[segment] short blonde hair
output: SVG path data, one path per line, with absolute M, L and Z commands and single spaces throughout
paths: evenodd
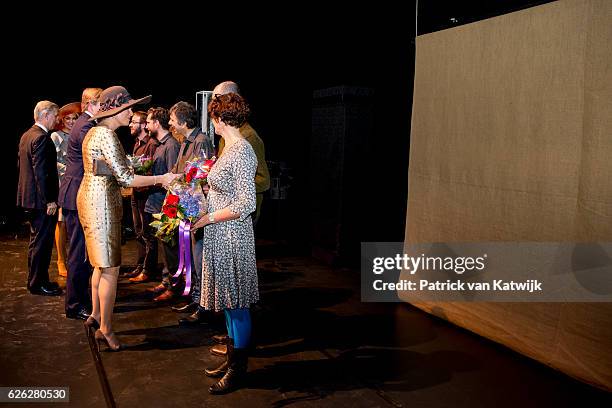
M 83 91 L 82 95 L 81 106 L 81 111 L 85 111 L 87 107 L 87 105 L 91 102 L 97 102 L 102 91 L 102 89 L 100 88 L 87 88 Z
M 39 101 L 36 105 L 34 109 L 34 120 L 37 121 L 49 112 L 55 111 L 57 113 L 59 110 L 59 106 L 53 102 L 46 100 L 42 100 L 44 101 Z

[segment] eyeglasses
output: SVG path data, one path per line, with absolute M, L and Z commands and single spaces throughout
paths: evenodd
M 136 122 L 130 121 L 130 124 L 137 125 L 143 125 L 147 123 L 141 122 Z

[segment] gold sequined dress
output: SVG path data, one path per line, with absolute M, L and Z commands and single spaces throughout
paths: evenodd
M 130 186 L 134 177 L 133 171 L 129 166 L 125 153 L 115 133 L 111 130 L 102 126 L 96 126 L 89 130 L 84 139 L 82 147 L 84 170 L 84 175 L 77 196 L 77 206 L 79 218 L 84 231 L 89 261 L 95 267 L 115 267 L 121 265 L 121 238 L 122 198 L 119 186 Z M 105 167 L 111 175 L 94 175 L 94 162 L 97 160 L 104 163 L 98 163 L 98 168 Z

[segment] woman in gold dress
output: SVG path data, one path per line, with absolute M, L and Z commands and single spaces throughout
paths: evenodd
M 100 111 L 90 120 L 96 120 L 98 125 L 89 130 L 82 144 L 84 173 L 77 197 L 77 207 L 80 221 L 83 227 L 89 260 L 94 268 L 92 279 L 92 313 L 85 325 L 99 329 L 94 333 L 98 342 L 104 342 L 112 350 L 117 352 L 121 347 L 112 330 L 112 316 L 116 293 L 118 272 L 121 261 L 121 235 L 122 201 L 120 187 L 143 187 L 158 184 L 169 184 L 177 175 L 147 176 L 135 175 L 128 163 L 126 155 L 114 131 L 119 127 L 128 125 L 132 112 L 131 107 L 136 104 L 150 102 L 151 96 L 133 100 L 125 88 L 118 86 L 114 86 L 104 90 L 100 96 Z

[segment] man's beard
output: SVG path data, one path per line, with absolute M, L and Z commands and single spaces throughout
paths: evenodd
M 158 131 L 159 130 L 149 130 L 149 133 L 150 137 L 157 139 Z

